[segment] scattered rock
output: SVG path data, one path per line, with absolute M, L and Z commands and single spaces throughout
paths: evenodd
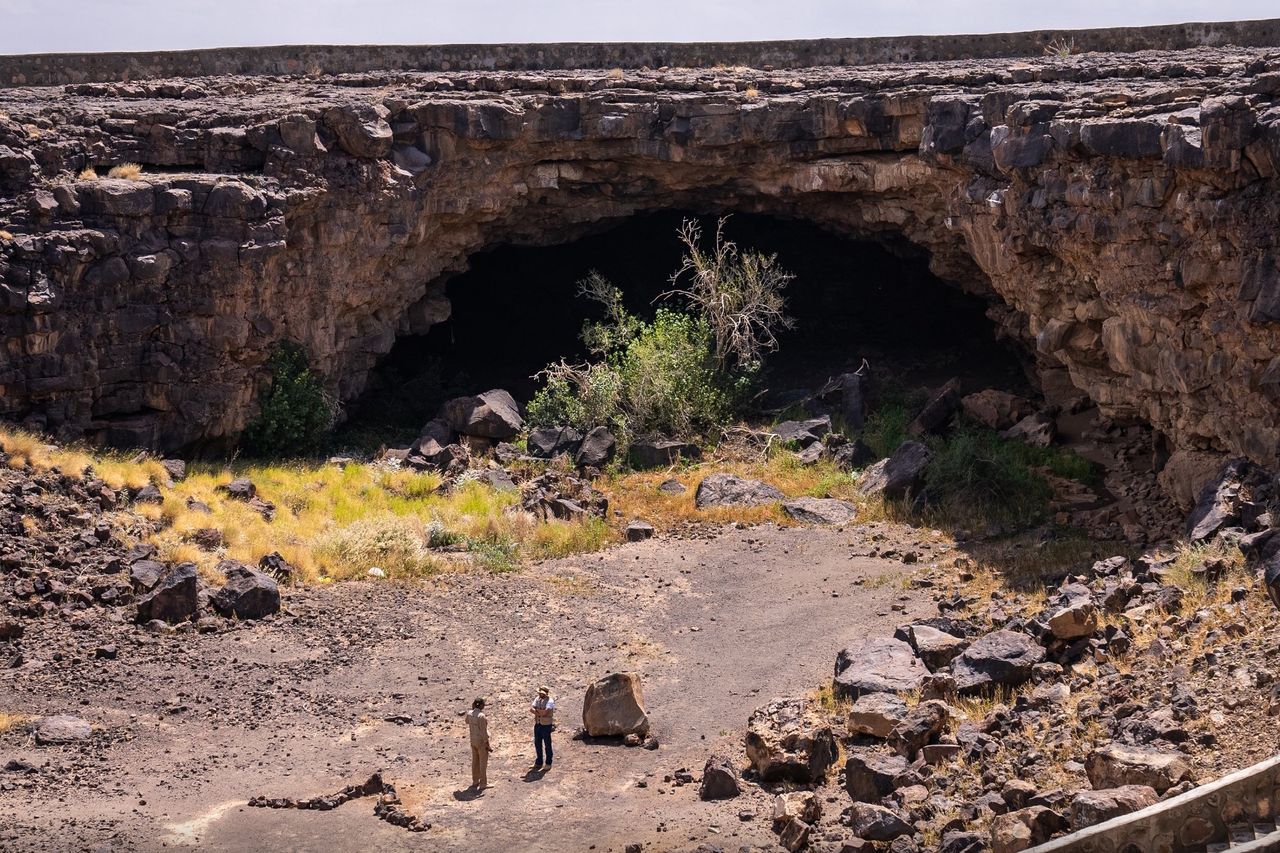
M 662 482 L 658 487 L 658 491 L 667 495 L 678 495 L 683 494 L 687 491 L 687 487 L 675 479 L 669 479 Z
M 1207 540 L 1224 527 L 1238 523 L 1241 500 L 1246 481 L 1255 470 L 1255 466 L 1246 459 L 1233 459 L 1224 465 L 1216 478 L 1204 486 L 1187 520 L 1187 536 L 1193 543 Z
M 1030 679 L 1033 666 L 1044 659 L 1045 651 L 1031 636 L 1010 630 L 999 630 L 986 635 L 976 641 L 953 661 L 951 670 L 960 693 L 973 693 L 981 690 L 992 684 L 1014 686 L 1021 684 Z
M 1070 828 L 1074 831 L 1098 824 L 1116 817 L 1122 816 L 1152 805 L 1159 801 L 1159 796 L 1153 787 L 1142 785 L 1125 785 L 1119 787 L 1101 790 L 1077 792 L 1072 799 L 1069 816 Z
M 227 577 L 226 583 L 210 599 L 211 606 L 222 616 L 248 620 L 259 619 L 278 612 L 280 608 L 280 596 L 277 584 L 271 577 L 242 564 L 231 561 L 222 561 L 216 568 Z
M 1183 781 L 1191 778 L 1191 770 L 1180 753 L 1149 747 L 1115 743 L 1093 750 L 1086 759 L 1085 770 L 1094 789 L 1117 788 L 1128 785 L 1148 786 L 1161 794 Z
M 903 498 L 910 492 L 917 490 L 933 454 L 926 446 L 918 442 L 908 441 L 899 446 L 892 456 L 875 464 L 864 471 L 857 484 L 859 494 L 866 496 L 880 496 L 892 500 Z
M 785 421 L 777 424 L 772 428 L 772 432 L 781 442 L 789 444 L 796 444 L 802 447 L 807 447 L 822 440 L 831 430 L 831 422 L 829 417 L 824 416 L 820 418 L 802 421 Z
M 631 465 L 640 470 L 674 465 L 683 460 L 688 461 L 701 458 L 701 450 L 697 445 L 660 437 L 646 437 L 632 442 L 628 454 Z
M 1046 842 L 1056 833 L 1066 828 L 1065 822 L 1058 814 L 1043 806 L 1032 806 L 995 817 L 992 823 L 991 839 L 992 853 L 1018 853 L 1031 847 Z
M 178 459 L 163 459 L 160 463 L 172 482 L 176 483 L 185 479 L 187 475 L 187 465 L 185 461 Z
M 904 701 L 892 693 L 874 692 L 861 695 L 853 704 L 848 714 L 848 727 L 851 732 L 882 738 L 888 738 L 896 726 L 907 716 L 908 708 Z
M 910 711 L 891 733 L 890 740 L 897 753 L 913 761 L 921 748 L 935 740 L 945 729 L 950 716 L 950 711 L 945 703 L 935 700 L 923 701 Z
M 1051 614 L 1045 623 L 1053 636 L 1063 640 L 1074 640 L 1090 636 L 1098 629 L 1099 621 L 1096 608 L 1093 603 L 1091 589 L 1079 584 L 1071 584 L 1062 591 L 1051 606 Z
M 248 502 L 256 496 L 257 492 L 256 487 L 251 481 L 246 478 L 238 478 L 226 484 L 220 485 L 216 487 L 216 491 L 221 492 L 228 496 L 230 499 Z
M 699 791 L 700 798 L 705 801 L 734 798 L 740 795 L 741 791 L 737 770 L 732 761 L 722 756 L 712 756 L 705 764 Z
M 39 717 L 32 725 L 32 729 L 36 743 L 40 745 L 63 745 L 81 742 L 89 739 L 92 735 L 92 726 L 86 721 L 78 717 L 67 715 Z
M 600 426 L 589 431 L 584 437 L 581 445 L 575 457 L 575 464 L 580 468 L 587 467 L 602 468 L 612 460 L 616 451 L 616 440 L 606 427 Z
M 836 659 L 833 692 L 838 698 L 854 700 L 867 693 L 883 692 L 896 693 L 919 689 L 928 672 L 909 645 L 893 638 L 865 638 L 854 643 L 839 652 Z
M 522 431 L 524 423 L 517 404 L 507 390 L 495 389 L 470 397 L 460 397 L 449 400 L 442 407 L 440 417 L 453 431 L 466 435 L 502 440 L 514 437 Z
M 908 427 L 908 433 L 915 438 L 937 432 L 947 425 L 960 407 L 959 380 L 953 377 L 933 394 L 920 412 Z
M 856 510 L 853 504 L 841 500 L 828 498 L 800 497 L 783 502 L 782 509 L 790 518 L 803 523 L 833 525 L 845 524 L 854 518 Z
M 855 802 L 849 809 L 849 828 L 859 838 L 870 841 L 892 841 L 898 837 L 911 834 L 915 829 L 896 812 L 886 807 L 865 802 Z
M 654 525 L 642 520 L 634 520 L 625 527 L 625 537 L 628 542 L 639 542 L 653 537 L 655 533 Z
M 820 715 L 809 714 L 804 698 L 774 699 L 751 714 L 745 738 L 747 757 L 762 780 L 769 783 L 783 781 L 806 784 L 823 779 L 827 770 L 836 761 L 837 747 L 831 728 L 820 720 Z
M 948 665 L 969 646 L 969 640 L 954 636 L 927 624 L 914 624 L 907 627 L 908 642 L 931 673 Z
M 845 787 L 850 797 L 856 802 L 878 802 L 892 793 L 895 787 L 895 779 L 909 768 L 909 762 L 901 755 L 856 749 L 851 749 L 848 754 L 845 765 Z
M 158 620 L 170 623 L 189 620 L 196 612 L 198 603 L 197 592 L 197 571 L 194 563 L 182 563 L 177 565 L 158 581 L 152 590 L 137 600 L 137 622 L 142 623 Z
M 1051 446 L 1056 436 L 1056 420 L 1045 413 L 1033 413 L 1000 434 L 1002 438 L 1021 441 L 1031 446 L 1044 448 Z
M 530 432 L 526 442 L 527 454 L 536 458 L 549 459 L 562 455 L 575 456 L 580 448 L 584 437 L 580 431 L 568 426 L 559 427 L 539 427 Z
M 1004 431 L 1034 412 L 1034 406 L 1026 399 L 1011 393 L 995 389 L 988 389 L 962 397 L 961 404 L 964 414 L 969 418 L 997 431 Z

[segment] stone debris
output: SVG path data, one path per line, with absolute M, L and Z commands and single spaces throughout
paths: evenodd
M 432 825 L 405 811 L 394 785 L 385 781 L 380 773 L 374 773 L 363 784 L 349 785 L 334 794 L 305 799 L 256 796 L 247 801 L 250 807 L 323 811 L 335 809 L 352 800 L 368 797 L 376 797 L 374 811 L 375 817 L 412 832 L 422 832 L 430 829 Z

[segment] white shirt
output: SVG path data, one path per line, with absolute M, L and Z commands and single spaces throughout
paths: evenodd
M 549 697 L 545 697 L 539 696 L 532 704 L 531 706 L 535 712 L 535 721 L 539 724 L 550 724 L 553 722 L 555 706 L 554 700 Z

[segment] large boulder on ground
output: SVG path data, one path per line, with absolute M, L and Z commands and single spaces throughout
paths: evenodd
M 198 581 L 196 564 L 187 562 L 176 565 L 158 581 L 151 591 L 141 596 L 137 601 L 137 619 L 141 623 L 157 620 L 173 623 L 190 619 L 196 612 L 198 605 Z
M 1025 682 L 1031 677 L 1034 665 L 1044 660 L 1046 652 L 1033 638 L 1025 634 L 1009 630 L 999 630 L 979 638 L 952 662 L 952 673 L 960 693 L 974 693 L 992 685 L 1016 686 Z
M 1190 777 L 1191 770 L 1180 752 L 1114 743 L 1091 751 L 1085 762 L 1085 769 L 1091 784 L 1095 789 L 1116 788 L 1127 785 L 1142 785 L 1150 787 L 1160 794 Z
M 619 737 L 631 734 L 646 734 L 649 729 L 649 722 L 644 707 L 640 678 L 637 673 L 613 673 L 594 682 L 588 687 L 583 705 L 583 724 L 587 734 L 593 737 Z
M 922 483 L 924 474 L 933 456 L 932 452 L 923 444 L 911 440 L 901 444 L 892 456 L 877 463 L 864 471 L 857 484 L 858 492 L 865 496 L 880 496 L 892 500 L 899 499 L 918 489 Z
M 818 393 L 818 397 L 827 404 L 836 406 L 839 413 L 843 420 L 843 428 L 853 432 L 861 431 L 864 426 L 867 384 L 863 376 L 857 373 L 846 373 L 829 380 Z
M 232 561 L 222 561 L 216 568 L 226 576 L 226 583 L 210 599 L 211 606 L 221 615 L 246 620 L 258 619 L 278 612 L 280 608 L 280 596 L 277 583 L 271 577 L 248 566 Z
M 435 467 L 446 468 L 449 461 L 448 448 L 456 442 L 457 434 L 443 419 L 437 418 L 428 422 L 410 447 L 405 462 L 415 468 Z
M 821 441 L 822 437 L 831 431 L 831 422 L 829 417 L 824 417 L 800 421 L 786 421 L 776 424 L 771 431 L 781 442 L 789 444 L 797 444 L 804 448 Z
M 585 436 L 575 456 L 575 464 L 580 468 L 590 467 L 595 468 L 602 468 L 612 460 L 616 451 L 616 439 L 606 427 L 598 426 L 589 431 Z
M 969 639 L 958 637 L 927 624 L 913 624 L 906 627 L 907 641 L 928 669 L 932 672 L 947 666 L 969 646 Z
M 798 819 L 810 824 L 815 824 L 820 820 L 822 813 L 822 802 L 813 791 L 797 791 L 781 794 L 776 796 L 773 803 L 771 817 L 776 822 L 783 822 L 793 819 Z
M 705 764 L 699 791 L 699 795 L 702 800 L 707 801 L 733 798 L 739 796 L 741 788 L 737 770 L 732 761 L 723 756 L 711 756 Z
M 1226 456 L 1220 452 L 1179 449 L 1173 452 L 1160 470 L 1157 480 L 1163 491 L 1170 497 L 1181 512 L 1189 512 L 1196 504 L 1199 496 L 1207 484 L 1214 481 L 1223 467 Z
M 909 766 L 908 760 L 901 755 L 855 749 L 849 752 L 845 765 L 845 787 L 850 797 L 856 802 L 878 802 L 895 791 L 895 779 L 901 774 L 905 773 Z
M 787 516 L 799 522 L 811 524 L 839 525 L 851 521 L 856 513 L 856 507 L 851 503 L 841 500 L 829 498 L 801 497 L 785 501 L 781 506 Z
M 1002 438 L 1019 441 L 1034 447 L 1047 448 L 1052 444 L 1057 434 L 1057 425 L 1054 418 L 1045 413 L 1039 412 L 1027 416 L 1008 429 L 1000 433 Z
M 215 490 L 224 494 L 231 499 L 248 502 L 257 496 L 256 486 L 248 478 L 237 478 L 228 483 L 217 486 Z
M 1128 814 L 1155 804 L 1160 800 L 1154 788 L 1144 785 L 1125 785 L 1116 788 L 1100 790 L 1077 792 L 1071 802 L 1069 816 L 1070 828 L 1074 831 L 1098 824 L 1110 819 Z
M 1044 806 L 1033 806 L 996 816 L 992 822 L 992 853 L 1018 853 L 1031 847 L 1046 842 L 1056 833 L 1066 828 L 1065 823 L 1061 816 Z
M 524 423 L 517 404 L 507 390 L 495 389 L 474 396 L 460 397 L 446 401 L 441 410 L 440 417 L 453 431 L 467 435 L 502 440 L 515 436 L 523 429 Z
M 1234 459 L 1225 464 L 1216 477 L 1204 486 L 1187 520 L 1187 536 L 1193 543 L 1209 539 L 1221 529 L 1239 523 L 1242 494 L 1246 481 L 1254 471 L 1254 465 L 1245 459 Z
M 769 783 L 783 781 L 805 784 L 821 781 L 837 757 L 837 745 L 831 728 L 816 714 L 810 713 L 803 698 L 787 698 L 774 700 L 750 714 L 745 740 L 747 757 L 763 782 Z
M 910 760 L 914 760 L 918 752 L 926 745 L 935 741 L 945 729 L 950 718 L 950 712 L 946 703 L 936 700 L 929 700 L 920 703 L 895 727 L 890 736 L 891 743 L 898 753 Z
M 933 394 L 920 412 L 908 427 L 908 433 L 914 437 L 920 437 L 939 431 L 949 423 L 960 406 L 959 380 L 953 377 Z
M 898 724 L 907 716 L 908 708 L 905 702 L 895 694 L 876 692 L 861 695 L 850 708 L 847 722 L 850 732 L 882 738 L 887 738 Z
M 1068 584 L 1051 602 L 1045 623 L 1052 635 L 1060 640 L 1074 640 L 1090 636 L 1099 628 L 1099 620 L 1097 609 L 1092 600 L 1091 589 L 1081 584 Z
M 716 473 L 708 476 L 700 482 L 695 493 L 695 505 L 699 509 L 727 506 L 760 506 L 782 501 L 786 497 L 778 489 L 761 481 L 745 479 L 725 473 Z
M 695 444 L 662 437 L 641 437 L 631 443 L 628 454 L 631 465 L 637 469 L 644 469 L 666 467 L 681 461 L 695 460 L 701 458 L 701 449 Z
M 575 428 L 567 426 L 541 427 L 533 429 L 529 434 L 526 443 L 527 454 L 535 458 L 550 459 L 560 455 L 575 456 L 582 444 L 583 434 Z
M 1034 413 L 1034 406 L 1029 400 L 1011 393 L 995 389 L 988 389 L 964 396 L 961 401 L 962 410 L 967 417 L 997 431 L 1006 430 L 1024 418 Z
M 153 560 L 143 559 L 131 564 L 129 570 L 129 579 L 135 593 L 143 593 L 153 589 L 167 571 L 167 565 Z
M 832 463 L 842 470 L 848 471 L 858 469 L 875 462 L 877 457 L 874 451 L 859 438 L 838 445 L 832 450 L 830 455 Z
M 840 651 L 836 658 L 833 691 L 838 698 L 854 700 L 867 693 L 885 692 L 896 693 L 919 689 L 929 672 L 907 644 L 893 638 L 867 637 L 854 642 Z
M 863 840 L 888 842 L 905 835 L 914 833 L 914 827 L 895 811 L 886 807 L 864 802 L 856 802 L 848 809 L 848 825 L 852 833 Z
M 89 739 L 92 735 L 92 727 L 88 722 L 78 717 L 67 715 L 56 715 L 38 718 L 32 725 L 32 731 L 37 745 L 62 745 L 81 742 Z

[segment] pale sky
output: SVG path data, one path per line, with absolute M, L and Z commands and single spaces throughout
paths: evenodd
M 179 49 L 241 45 L 302 44 L 410 44 L 492 42 L 745 40 L 987 32 L 1138 25 L 1198 21 L 1259 19 L 1280 16 L 1277 0 L 1001 0 L 930 2 L 923 0 L 539 0 L 0 0 L 0 54 Z

